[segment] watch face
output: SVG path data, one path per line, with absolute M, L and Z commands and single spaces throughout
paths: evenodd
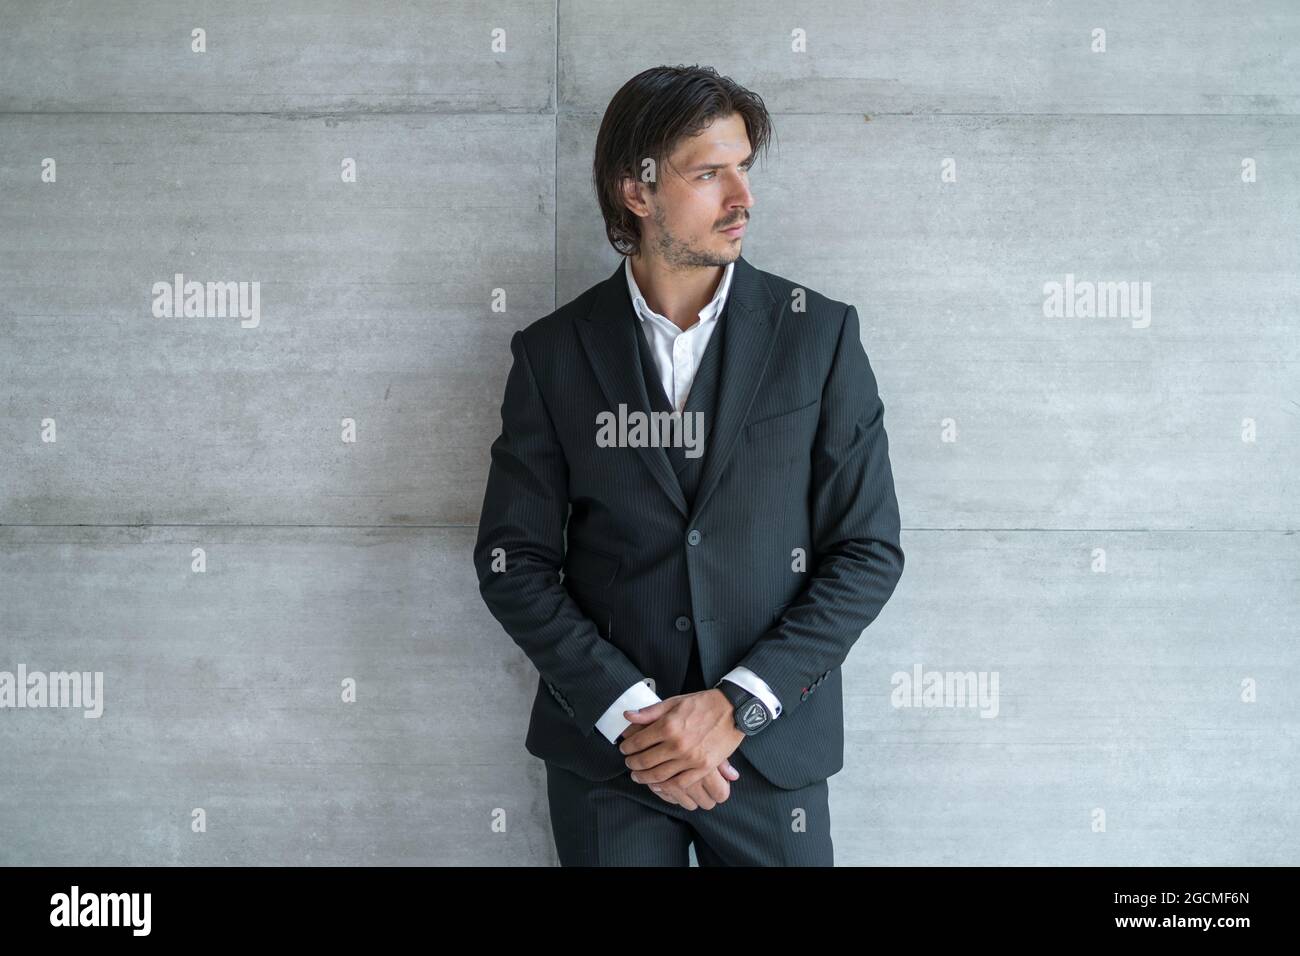
M 759 701 L 753 700 L 742 708 L 738 716 L 743 731 L 750 732 L 754 731 L 765 725 L 768 720 L 767 711 Z

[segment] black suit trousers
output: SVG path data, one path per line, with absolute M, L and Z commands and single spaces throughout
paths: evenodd
M 827 779 L 790 791 L 767 782 L 737 750 L 728 758 L 741 776 L 730 784 L 729 798 L 710 809 L 689 810 L 664 800 L 643 783 L 632 782 L 629 770 L 607 781 L 592 781 L 546 761 L 548 801 L 555 843 L 561 866 L 689 866 L 689 847 L 693 842 L 699 866 L 833 866 Z
M 699 866 L 833 866 L 827 779 L 791 791 L 774 786 L 753 768 L 738 749 L 728 758 L 739 773 L 727 800 L 709 809 L 688 810 L 664 800 L 642 783 L 632 782 L 629 770 L 607 781 L 592 781 L 546 761 L 548 799 L 553 833 L 561 866 L 689 866 L 689 847 L 693 842 Z M 692 648 L 684 694 L 705 689 L 697 647 Z

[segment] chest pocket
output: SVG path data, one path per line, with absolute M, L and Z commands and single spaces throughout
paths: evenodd
M 815 399 L 810 403 L 748 423 L 745 427 L 746 441 L 752 443 L 785 432 L 795 432 L 794 436 L 782 437 L 797 437 L 799 432 L 806 432 L 810 427 L 814 427 L 819 419 L 820 399 Z

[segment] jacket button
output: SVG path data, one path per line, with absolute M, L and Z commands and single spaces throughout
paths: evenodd
M 675 622 L 676 629 L 683 632 L 689 630 L 691 627 L 691 622 L 689 618 L 685 616 L 679 616 Z
M 692 546 L 698 545 L 702 537 L 701 533 L 698 530 L 692 529 L 687 536 L 688 543 Z

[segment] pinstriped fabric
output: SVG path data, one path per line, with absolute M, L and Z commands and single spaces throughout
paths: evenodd
M 624 774 L 607 781 L 592 781 L 546 762 L 547 792 L 553 834 L 561 866 L 688 866 L 692 842 L 700 866 L 834 866 L 827 781 L 821 780 L 795 790 L 779 789 L 757 774 L 741 755 L 732 761 L 740 772 L 727 800 L 708 809 L 687 810 L 662 799 Z
M 672 443 L 664 449 L 674 473 L 677 477 L 688 505 L 693 505 L 703 472 L 703 465 L 711 445 L 708 438 L 716 412 L 716 401 L 725 343 L 725 328 L 728 309 L 726 301 L 706 346 L 683 407 L 683 417 L 699 413 L 704 428 L 698 438 L 703 454 L 693 457 L 686 454 L 687 448 Z M 639 348 L 640 366 L 653 411 L 669 413 L 674 409 L 666 395 L 648 343 L 641 327 L 641 320 L 636 318 L 637 328 L 635 337 Z
M 726 309 L 712 422 L 693 497 L 688 495 L 662 448 L 601 445 L 598 415 L 653 411 L 638 352 L 636 319 L 621 265 L 610 277 L 511 338 L 512 357 L 474 553 L 481 592 L 489 609 L 540 672 L 525 744 L 529 752 L 589 780 L 607 780 L 625 772 L 621 753 L 593 728 L 600 715 L 631 683 L 646 677 L 669 689 L 684 675 L 694 643 L 706 687 L 735 666 L 746 666 L 770 685 L 784 706 L 782 716 L 739 748 L 758 773 L 778 788 L 797 789 L 830 776 L 844 764 L 840 664 L 892 594 L 904 566 L 881 395 L 861 342 L 857 310 L 811 290 L 754 267 L 741 256 L 736 263 Z
M 716 409 L 716 400 L 725 342 L 727 306 L 726 301 L 706 346 L 683 407 L 684 416 L 699 415 L 704 425 L 696 435 L 702 455 L 689 457 L 684 447 L 671 443 L 665 451 L 688 504 L 693 505 L 711 443 L 708 439 Z M 639 349 L 641 370 L 653 411 L 672 412 L 672 406 L 665 392 L 640 320 L 633 312 L 637 327 L 636 338 Z M 661 698 L 705 689 L 698 640 L 693 640 L 683 675 L 657 689 Z

